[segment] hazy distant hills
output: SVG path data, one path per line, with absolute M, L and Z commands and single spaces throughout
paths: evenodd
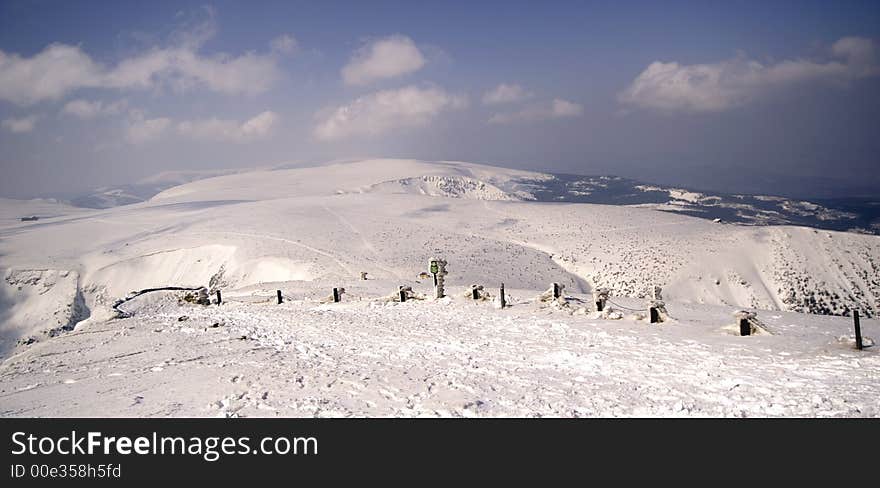
M 538 179 L 525 176 L 513 179 L 519 186 L 529 190 L 503 198 L 547 202 L 582 203 L 639 206 L 712 220 L 751 225 L 797 225 L 832 230 L 880 234 L 880 200 L 864 198 L 818 199 L 809 201 L 769 195 L 750 195 L 695 191 L 687 188 L 645 183 L 636 180 L 614 176 L 595 176 L 543 173 Z M 70 203 L 76 207 L 102 209 L 143 202 L 167 189 L 198 180 L 248 171 L 244 170 L 211 170 L 166 172 L 136 183 L 98 189 L 71 199 Z
M 808 201 L 777 196 L 712 193 L 693 191 L 685 188 L 643 183 L 635 180 L 613 176 L 588 176 L 564 174 L 552 174 L 552 178 L 533 181 L 531 192 L 537 201 L 623 205 L 636 205 L 703 218 L 753 225 L 798 225 L 824 229 L 880 234 L 880 200 L 859 198 L 825 199 Z

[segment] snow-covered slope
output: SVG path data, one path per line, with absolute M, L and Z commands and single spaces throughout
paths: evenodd
M 593 176 L 528 172 L 457 162 L 433 162 L 427 165 L 419 160 L 370 160 L 374 171 L 378 165 L 383 167 L 375 174 L 384 176 L 381 182 L 369 187 L 359 186 L 364 175 L 343 166 L 346 162 L 327 163 L 320 172 L 337 176 L 343 173 L 353 177 L 343 186 L 361 192 L 405 193 L 489 200 L 522 200 L 561 203 L 590 203 L 637 206 L 722 221 L 753 225 L 801 225 L 821 229 L 856 232 L 880 235 L 880 200 L 860 197 L 806 201 L 776 196 L 710 193 L 654 184 L 645 184 L 635 180 L 613 176 Z M 271 167 L 233 170 L 167 171 L 133 184 L 101 188 L 71 199 L 71 204 L 77 207 L 102 209 L 142 202 L 167 189 L 203 179 L 229 174 L 302 169 L 300 164 L 283 164 Z M 260 187 L 265 187 L 267 176 L 260 174 L 254 176 Z M 357 168 L 363 167 L 364 161 L 355 161 Z
M 330 375 L 351 344 L 337 335 L 356 335 L 349 327 L 361 327 L 381 335 L 363 344 L 362 357 L 386 358 L 396 341 L 417 342 L 419 327 L 429 327 L 424 340 L 461 342 L 453 361 L 460 367 L 477 340 L 493 344 L 492 333 L 501 334 L 501 357 L 524 357 L 510 368 L 557 368 L 581 362 L 589 338 L 616 324 L 600 317 L 548 310 L 527 301 L 555 282 L 565 284 L 567 294 L 585 300 L 594 287 L 611 288 L 615 302 L 641 309 L 653 286 L 660 286 L 670 312 L 685 329 L 655 340 L 671 353 L 684 341 L 713 342 L 738 308 L 846 314 L 857 307 L 865 318 L 875 315 L 880 305 L 880 237 L 786 226 L 770 227 L 724 225 L 683 215 L 629 206 L 535 202 L 534 185 L 548 175 L 466 163 L 401 160 L 370 160 L 310 168 L 249 172 L 204 179 L 167 189 L 146 202 L 111 209 L 60 213 L 32 222 L 9 221 L 0 231 L 0 271 L 7 278 L 0 290 L 0 326 L 5 369 L 1 380 L 25 389 L 30 383 L 55 384 L 56 372 L 37 380 L 25 373 L 27 361 L 66 339 L 86 348 L 85 330 L 109 334 L 116 354 L 155 338 L 149 331 L 157 328 L 175 334 L 207 333 L 215 321 L 236 324 L 224 341 L 247 329 L 266 348 L 281 340 L 279 354 L 304 368 L 310 354 L 321 358 L 320 374 Z M 178 296 L 165 305 L 144 301 L 133 318 L 111 320 L 113 303 L 134 291 L 161 286 L 205 287 L 222 290 L 230 302 L 269 300 L 281 288 L 298 311 L 285 319 L 252 303 L 210 310 L 177 304 Z M 432 255 L 449 261 L 447 281 L 457 297 L 449 307 L 403 308 L 405 314 L 369 305 L 404 284 L 425 292 L 428 284 L 418 278 Z M 842 347 L 836 339 L 850 328 L 850 319 L 800 319 L 798 314 L 777 314 L 788 340 L 806 341 L 788 354 Z M 521 299 L 519 318 L 510 323 L 493 308 L 465 309 L 476 305 L 460 298 L 472 283 L 494 288 L 502 282 Z M 632 316 L 623 320 L 634 332 L 599 342 L 618 349 L 618 362 L 656 339 L 639 335 L 644 321 Z M 346 287 L 350 299 L 361 298 L 345 318 L 310 301 L 326 296 L 332 287 Z M 163 342 L 161 352 L 141 356 L 167 365 L 210 352 Z M 515 414 L 527 411 L 566 415 L 572 412 L 520 402 L 506 395 L 510 403 L 487 414 Z M 442 362 L 440 350 L 398 363 L 387 374 L 399 375 L 425 361 Z M 336 412 L 393 413 L 380 398 L 367 398 L 375 407 L 353 407 Z M 554 338 L 543 337 L 533 349 L 528 344 L 530 334 L 552 335 L 559 326 L 572 331 Z M 567 339 L 581 342 L 563 358 L 557 351 Z M 447 379 L 477 390 L 490 384 L 460 379 Z M 29 411 L 18 403 L 5 399 L 6 413 Z M 555 314 L 543 328 L 528 314 Z M 182 315 L 201 317 L 196 325 L 175 322 Z M 200 336 L 197 348 L 212 348 L 211 335 Z M 787 339 L 766 339 L 774 352 Z M 792 367 L 820 368 L 818 363 L 785 363 Z M 130 373 L 145 381 L 152 367 Z M 738 348 L 737 338 L 723 341 L 723 347 Z M 380 332 L 393 324 L 393 333 L 383 340 Z M 535 355 L 553 356 L 555 362 L 539 362 Z M 186 409 L 171 413 L 202 414 L 206 411 Z M 865 320 L 865 329 L 875 335 L 873 321 Z M 89 411 L 41 410 L 45 414 Z M 370 281 L 359 281 L 360 272 L 368 272 Z M 57 335 L 82 320 L 73 332 Z M 677 367 L 688 358 L 669 359 Z M 557 393 L 568 383 L 560 376 Z M 699 354 L 689 345 L 683 354 Z M 876 416 L 876 400 L 867 411 Z M 285 413 L 305 414 L 300 407 Z M 290 332 L 306 326 L 310 332 Z M 876 357 L 869 365 L 877 373 Z
M 131 184 L 98 188 L 92 191 L 75 197 L 70 200 L 71 205 L 82 208 L 103 209 L 143 202 L 154 196 L 163 190 L 190 182 L 222 175 L 239 173 L 247 170 L 227 170 L 173 171 L 165 171 Z
M 187 201 L 194 199 L 216 200 L 233 199 L 250 201 L 312 196 L 324 196 L 348 193 L 402 193 L 431 194 L 427 192 L 408 192 L 406 182 L 420 181 L 427 188 L 439 189 L 445 186 L 462 188 L 449 192 L 434 191 L 436 196 L 465 196 L 469 187 L 476 189 L 482 186 L 496 196 L 501 196 L 499 192 L 528 199 L 527 185 L 518 181 L 522 179 L 534 179 L 540 181 L 550 176 L 539 173 L 508 169 L 470 163 L 442 161 L 438 162 L 398 159 L 375 159 L 352 162 L 344 162 L 314 167 L 262 170 L 197 181 L 169 189 L 156 195 L 151 201 L 158 202 Z
M 0 365 L 0 416 L 261 416 L 460 416 L 763 416 L 880 417 L 880 356 L 873 348 L 855 352 L 848 320 L 786 312 L 758 314 L 772 334 L 738 337 L 731 332 L 733 318 L 727 309 L 702 305 L 675 305 L 670 321 L 653 326 L 624 309 L 622 320 L 605 319 L 593 313 L 577 313 L 582 305 L 572 300 L 570 308 L 533 303 L 534 291 L 510 289 L 513 306 L 502 310 L 461 297 L 464 288 L 450 289 L 451 299 L 385 302 L 375 296 L 394 282 L 370 282 L 352 287 L 339 305 L 317 302 L 328 290 L 299 285 L 284 287 L 294 298 L 278 306 L 267 292 L 262 298 L 231 295 L 223 306 L 202 306 L 179 302 L 180 294 L 148 294 L 126 305 L 134 317 L 76 327 L 75 331 L 25 347 Z M 878 337 L 880 323 L 864 321 L 865 334 Z M 640 307 L 641 301 L 618 299 L 625 306 Z M 425 282 L 414 289 L 426 293 L 430 286 Z

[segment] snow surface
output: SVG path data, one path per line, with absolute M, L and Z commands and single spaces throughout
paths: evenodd
M 3 201 L 0 228 L 0 351 L 0 415 L 233 416 L 536 415 L 879 416 L 880 362 L 875 348 L 853 350 L 851 318 L 798 314 L 802 311 L 843 314 L 860 309 L 864 336 L 880 336 L 875 316 L 880 302 L 880 237 L 793 227 L 740 227 L 638 207 L 531 202 L 525 179 L 540 179 L 540 174 L 458 162 L 370 160 L 310 168 L 249 172 L 203 179 L 164 190 L 149 201 L 105 210 L 83 210 L 61 205 L 36 222 L 19 222 L 36 203 Z M 417 278 L 432 254 L 448 259 L 450 299 L 387 302 L 401 284 L 430 296 L 430 284 Z M 200 306 L 182 301 L 181 293 L 149 293 L 123 305 L 131 318 L 117 319 L 110 305 L 134 291 L 161 286 L 203 286 L 223 291 L 223 306 Z M 503 281 L 514 305 L 510 310 L 464 298 L 471 284 L 483 284 L 494 296 Z M 641 312 L 654 285 L 660 286 L 671 320 L 649 326 Z M 733 312 L 754 309 L 770 334 L 737 337 Z M 610 288 L 620 320 L 593 312 L 588 295 L 596 287 Z M 532 300 L 555 281 L 573 298 L 567 307 Z M 334 286 L 346 288 L 342 304 L 321 303 Z M 288 297 L 283 305 L 273 303 L 276 288 Z

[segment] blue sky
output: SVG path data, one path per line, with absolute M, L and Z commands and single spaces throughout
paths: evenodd
M 312 164 L 339 158 L 380 156 L 467 160 L 513 167 L 587 174 L 612 174 L 708 189 L 818 196 L 877 195 L 880 106 L 880 8 L 876 2 L 403 2 L 88 2 L 0 1 L 0 161 L 0 196 L 68 195 L 103 185 L 131 182 L 164 170 L 225 168 L 286 163 Z

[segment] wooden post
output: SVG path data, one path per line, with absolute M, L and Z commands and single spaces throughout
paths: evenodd
M 863 344 L 860 327 L 859 313 L 858 310 L 854 310 L 853 314 L 855 333 L 856 343 L 856 347 L 859 351 L 863 349 Z
M 650 323 L 659 323 L 660 321 L 659 312 L 657 308 L 658 307 L 649 307 L 650 319 Z
M 501 283 L 500 290 L 500 303 L 502 310 L 506 305 L 506 301 L 505 294 L 504 285 L 505 284 Z
M 221 292 L 218 288 L 218 290 L 216 290 L 217 303 L 218 307 L 222 302 Z
M 338 288 L 333 288 L 332 291 L 333 301 L 334 303 L 338 303 L 340 300 L 339 291 L 338 293 Z
M 751 333 L 751 324 L 747 318 L 740 318 L 739 320 L 740 336 L 749 336 Z
M 477 287 L 477 285 L 472 285 L 472 299 L 476 300 L 479 299 L 479 295 Z
M 559 298 L 560 296 L 560 289 L 559 284 L 554 282 L 553 285 L 553 298 Z
M 400 302 L 402 303 L 406 301 L 406 293 L 403 286 L 399 286 L 399 294 Z
M 283 302 L 281 290 L 277 290 L 277 303 L 280 304 Z
M 604 300 L 601 299 L 596 301 L 596 308 L 598 312 L 602 312 L 604 308 Z

